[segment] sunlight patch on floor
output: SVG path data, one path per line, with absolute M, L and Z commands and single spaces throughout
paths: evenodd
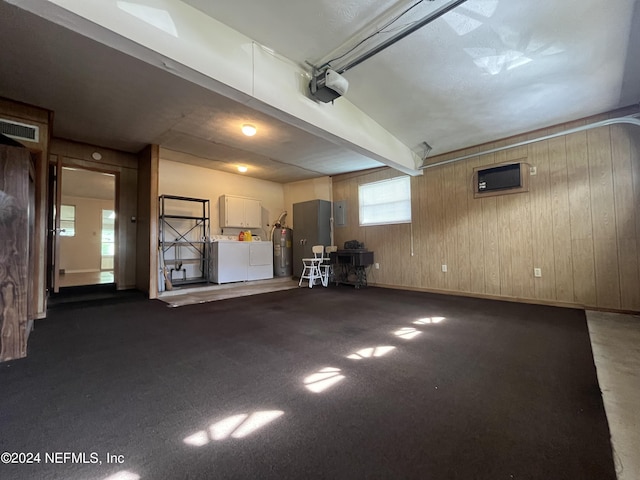
M 417 320 L 413 322 L 413 323 L 417 325 L 436 324 L 441 322 L 446 319 L 444 318 L 446 317 L 425 317 Z
M 191 435 L 185 438 L 183 442 L 189 445 L 198 447 L 203 446 L 209 443 L 209 438 L 206 431 L 202 430 Z
M 395 349 L 397 347 L 391 346 L 379 346 L 375 347 L 371 347 L 362 349 L 346 357 L 350 359 L 358 360 L 366 358 L 379 357 L 383 356 Z
M 183 439 L 184 444 L 199 447 L 203 446 L 213 441 L 220 441 L 229 438 L 243 438 L 262 428 L 284 414 L 284 412 L 279 410 L 271 410 L 269 411 L 260 411 L 235 415 L 223 419 L 211 425 L 205 430 L 201 430 Z
M 138 480 L 141 478 L 139 475 L 129 471 L 124 470 L 116 473 L 105 478 L 104 480 Z
M 423 333 L 412 327 L 403 327 L 393 332 L 397 337 L 405 339 L 412 339 Z
M 315 393 L 319 393 L 324 391 L 339 382 L 345 378 L 341 373 L 340 369 L 332 367 L 326 367 L 311 375 L 307 376 L 304 380 L 305 387 L 309 390 Z
M 230 435 L 234 438 L 243 438 L 258 430 L 284 414 L 284 411 L 262 411 L 253 413 Z
M 209 435 L 212 440 L 222 440 L 231 436 L 234 431 L 248 418 L 248 414 L 239 414 L 224 419 L 214 424 L 209 427 Z

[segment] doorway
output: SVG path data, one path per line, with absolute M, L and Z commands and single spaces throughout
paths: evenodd
M 59 171 L 59 183 L 61 190 L 59 206 L 59 214 L 54 208 L 54 216 L 59 215 L 59 227 L 57 238 L 59 245 L 59 258 L 57 263 L 58 288 L 99 285 L 115 284 L 114 260 L 116 250 L 116 178 L 114 174 L 64 166 Z

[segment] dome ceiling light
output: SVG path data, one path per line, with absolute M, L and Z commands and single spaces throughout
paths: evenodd
M 255 126 L 250 124 L 243 124 L 241 129 L 242 129 L 243 134 L 247 136 L 253 136 L 256 134 L 257 130 Z

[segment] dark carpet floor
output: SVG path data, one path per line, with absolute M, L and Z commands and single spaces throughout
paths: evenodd
M 48 298 L 47 306 L 49 310 L 61 307 L 65 308 L 72 305 L 79 307 L 88 302 L 90 302 L 87 306 L 91 305 L 95 306 L 131 300 L 140 300 L 145 298 L 145 294 L 136 290 L 116 290 L 115 284 L 101 284 L 99 285 L 92 285 L 65 287 L 60 288 L 60 292 L 52 295 Z
M 615 480 L 615 475 L 607 425 L 583 311 L 374 288 L 356 290 L 348 287 L 297 289 L 178 308 L 142 299 L 57 306 L 32 332 L 27 359 L 0 364 L 0 452 L 40 452 L 40 464 L 0 465 L 0 478 L 5 479 L 473 479 Z M 85 463 L 56 452 L 85 453 Z M 121 463 L 106 463 L 107 454 L 116 455 Z

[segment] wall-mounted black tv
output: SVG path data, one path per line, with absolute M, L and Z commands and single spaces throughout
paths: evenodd
M 517 188 L 522 186 L 521 178 L 520 163 L 499 166 L 478 170 L 477 175 L 477 192 L 484 192 Z

